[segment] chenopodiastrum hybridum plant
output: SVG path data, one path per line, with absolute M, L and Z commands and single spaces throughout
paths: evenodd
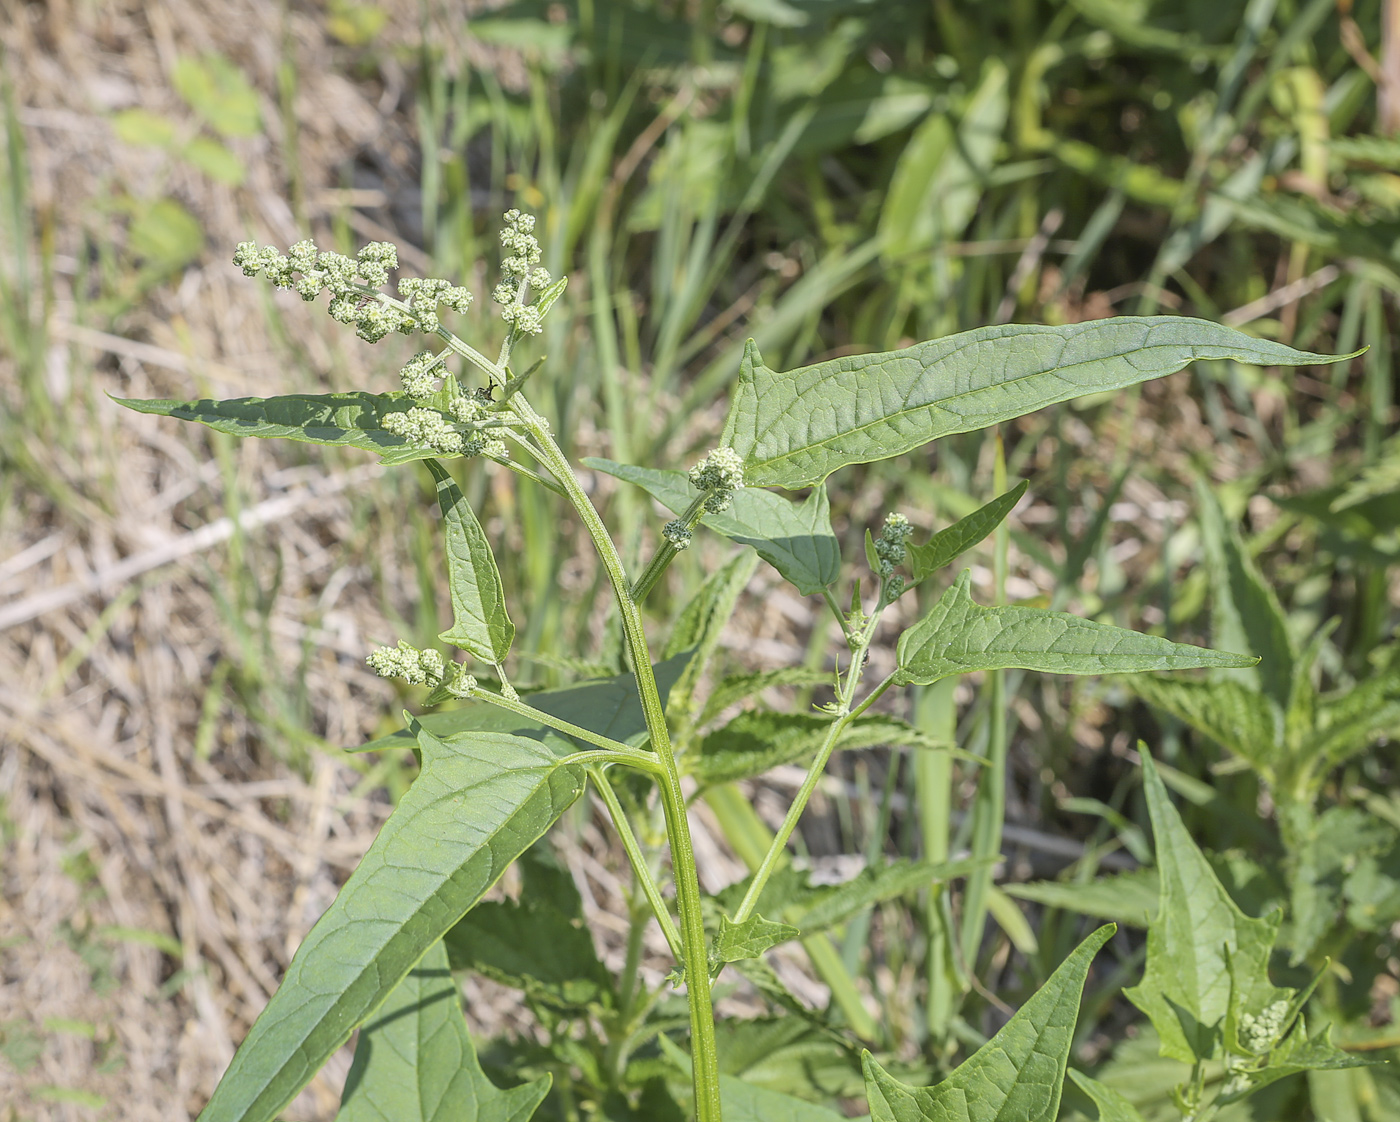
M 394 246 L 373 242 L 354 259 L 300 242 L 287 253 L 242 243 L 234 263 L 312 301 L 327 290 L 330 314 L 371 344 L 396 331 L 430 343 L 405 365 L 400 391 L 190 401 L 124 400 L 128 408 L 200 422 L 225 433 L 362 447 L 391 465 L 420 460 L 431 474 L 441 511 L 453 623 L 439 638 L 468 655 L 466 663 L 403 643 L 368 655 L 376 672 L 429 688 L 427 704 L 466 703 L 406 721 L 422 769 L 335 900 L 307 936 L 200 1117 L 208 1122 L 273 1120 L 332 1054 L 363 1025 L 340 1119 L 529 1119 L 549 1091 L 549 1077 L 501 1092 L 481 1072 L 448 971 L 467 916 L 497 880 L 591 784 L 608 810 L 631 863 L 640 902 L 633 926 L 656 919 L 675 957 L 688 1008 L 689 1034 L 641 1030 L 659 998 L 634 976 L 591 981 L 592 1013 L 616 1035 L 600 1080 L 628 1094 L 627 1057 L 641 1042 L 690 1071 L 690 1112 L 702 1122 L 783 1110 L 802 1122 L 836 1116 L 807 1102 L 720 1076 L 711 989 L 729 962 L 752 969 L 770 947 L 819 931 L 816 907 L 777 901 L 778 919 L 759 912 L 792 835 L 834 749 L 863 743 L 919 742 L 915 731 L 871 709 L 889 691 L 971 672 L 1021 668 L 1065 675 L 1251 666 L 1254 661 L 1033 607 L 977 605 L 965 571 L 897 642 L 895 671 L 873 685 L 865 680 L 869 651 L 886 608 L 997 528 L 1026 489 L 1024 483 L 920 544 L 898 512 L 867 538 L 868 586 L 837 595 L 841 565 L 824 482 L 838 468 L 900 455 L 946 435 L 981 429 L 1083 394 L 1125 388 L 1207 358 L 1286 366 L 1335 361 L 1194 318 L 1121 318 L 1057 327 L 1004 324 L 883 353 L 854 355 L 779 374 L 749 342 L 718 446 L 687 472 L 589 459 L 585 465 L 641 487 L 674 513 L 645 567 L 630 573 L 592 501 L 511 358 L 565 291 L 542 267 L 530 216 L 506 213 L 500 282 L 494 291 L 506 336 L 492 359 L 445 325 L 440 310 L 464 311 L 472 295 L 445 280 L 400 278 L 396 298 L 383 291 L 398 263 Z M 708 654 L 703 634 L 655 666 L 641 607 L 648 593 L 701 526 L 753 550 L 805 596 L 820 596 L 839 623 L 850 653 L 800 745 L 808 772 L 748 884 L 718 901 L 701 895 L 682 778 L 703 784 L 756 774 L 791 757 L 793 738 L 758 749 L 698 748 L 668 724 L 667 693 L 682 679 L 686 697 Z M 593 545 L 615 601 L 631 674 L 541 694 L 519 694 L 507 677 L 514 631 L 490 541 L 446 461 L 487 459 L 566 500 Z M 990 1044 L 933 1088 L 904 1087 L 866 1053 L 865 1072 L 874 1118 L 909 1122 L 961 1096 L 966 1105 L 947 1117 L 1054 1119 L 1081 989 L 1109 926 L 1089 937 Z M 642 778 L 660 807 L 675 897 L 669 900 L 634 820 L 647 800 L 620 796 L 624 771 L 630 793 Z M 966 866 L 904 869 L 901 892 L 967 871 Z M 758 694 L 772 679 L 726 682 L 730 703 Z M 811 491 L 799 503 L 769 488 Z

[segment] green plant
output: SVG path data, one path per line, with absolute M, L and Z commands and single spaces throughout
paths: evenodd
M 446 327 L 439 308 L 464 313 L 472 295 L 445 280 L 400 278 L 397 299 L 381 291 L 398 262 L 393 246 L 372 242 L 354 260 L 301 241 L 286 254 L 240 244 L 234 263 L 310 300 L 329 290 L 331 315 L 372 343 L 395 331 L 438 340 L 402 369 L 403 390 L 219 401 L 123 401 L 134 410 L 198 421 L 224 433 L 346 445 L 377 452 L 385 463 L 425 462 L 442 516 L 453 623 L 440 639 L 467 652 L 473 667 L 403 643 L 369 655 L 377 672 L 429 690 L 425 704 L 469 703 L 408 720 L 408 733 L 375 744 L 411 743 L 422 767 L 367 855 L 296 953 L 281 986 L 244 1041 L 202 1118 L 271 1120 L 333 1052 L 363 1025 L 341 1117 L 528 1119 L 549 1093 L 553 1072 L 567 1073 L 556 1116 L 678 1117 L 687 1109 L 703 1122 L 784 1111 L 795 1120 L 831 1118 L 827 1109 L 722 1073 L 720 1049 L 747 1029 L 715 1026 L 711 987 L 730 963 L 775 1003 L 800 1014 L 838 1056 L 850 1056 L 849 1039 L 787 994 L 761 956 L 786 940 L 811 939 L 873 904 L 964 874 L 990 900 L 989 864 L 1000 826 L 974 845 L 971 863 L 900 862 L 832 890 L 814 889 L 784 865 L 787 845 L 832 753 L 839 748 L 901 742 L 927 753 L 954 753 L 954 746 L 872 708 L 889 690 L 1013 668 L 1071 675 L 1253 666 L 1256 661 L 1030 606 L 975 604 L 966 572 L 896 641 L 894 670 L 863 690 L 863 674 L 885 610 L 1000 525 L 1025 488 L 1013 488 L 919 546 L 899 513 L 864 540 L 871 591 L 837 595 L 841 559 L 827 510 L 825 479 L 841 467 L 892 458 L 944 436 L 982 429 L 1085 393 L 1121 389 L 1210 358 L 1293 366 L 1330 360 L 1201 320 L 1167 317 L 1104 320 L 1061 327 L 993 326 L 895 351 L 846 357 L 778 374 L 751 341 L 744 352 L 720 445 L 687 473 L 594 460 L 587 465 L 640 485 L 676 513 L 641 572 L 632 574 L 529 389 L 542 360 L 522 368 L 517 361 L 566 287 L 544 270 L 530 217 L 507 213 L 500 281 L 494 292 L 505 334 L 494 361 Z M 593 544 L 611 590 L 631 674 L 523 696 L 506 675 L 515 630 L 487 532 L 443 459 L 486 459 L 565 501 Z M 802 593 L 822 596 L 850 650 L 816 715 L 752 711 L 714 728 L 722 710 L 775 684 L 815 685 L 810 670 L 780 670 L 721 682 L 702 703 L 695 693 L 753 563 L 740 557 L 713 574 L 673 626 L 661 663 L 653 665 L 642 603 L 701 525 L 754 550 Z M 908 1086 L 867 1051 L 861 1065 L 874 1119 L 1055 1117 L 1081 992 L 1094 953 L 1113 933 L 1106 927 L 1084 941 L 994 1038 L 933 1087 Z M 616 978 L 599 965 L 562 880 L 533 846 L 590 784 L 609 811 L 636 878 L 627 969 Z M 702 788 L 804 758 L 810 765 L 779 829 L 756 846 L 753 876 L 730 893 L 711 901 L 701 895 L 681 780 L 692 775 Z M 455 965 L 481 969 L 522 989 L 551 1041 L 546 1055 L 518 1055 L 514 1071 L 539 1076 L 504 1093 L 486 1079 L 443 971 Z M 642 927 L 653 919 L 662 927 L 686 990 L 685 1012 L 636 977 Z M 1238 954 L 1251 988 L 1229 1015 L 1253 1015 L 1268 952 L 1263 937 L 1224 933 L 1212 956 Z M 508 865 L 528 853 L 525 891 L 515 904 L 480 903 Z M 1151 945 L 1148 978 L 1138 992 L 1145 1006 L 1177 1000 L 1173 980 L 1154 977 Z M 676 915 L 661 889 L 660 849 L 669 853 Z M 799 505 L 763 488 L 814 489 Z M 671 1036 L 688 1024 L 689 1055 Z M 980 937 L 981 912 L 964 940 Z

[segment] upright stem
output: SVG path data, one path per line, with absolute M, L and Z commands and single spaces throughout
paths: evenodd
M 670 841 L 690 1013 L 693 1078 L 697 1122 L 720 1122 L 719 1077 L 708 959 L 696 863 L 679 773 L 647 647 L 640 607 L 631 595 L 625 569 L 607 529 L 549 431 L 547 423 L 521 395 L 514 396 L 510 405 L 538 443 L 543 463 L 558 480 L 589 534 L 617 599 L 651 745 L 662 767 L 658 782 Z

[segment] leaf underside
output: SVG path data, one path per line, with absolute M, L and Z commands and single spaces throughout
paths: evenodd
M 362 1027 L 335 1122 L 528 1122 L 551 1087 L 551 1075 L 509 1090 L 498 1090 L 483 1073 L 462 1012 L 460 991 L 449 969 L 446 952 L 440 940 L 393 990 L 373 1021 Z
M 986 608 L 973 603 L 969 590 L 971 573 L 965 570 L 924 619 L 902 634 L 898 644 L 898 682 L 928 684 L 948 676 L 984 670 L 1018 668 L 1061 674 L 1099 674 L 1206 667 L 1252 666 L 1256 659 L 1182 644 L 1057 612 L 1014 606 Z
M 1056 1118 L 1083 987 L 1094 956 L 1116 929 L 1110 924 L 1090 935 L 990 1041 L 939 1083 L 929 1087 L 910 1087 L 890 1076 L 867 1051 L 863 1056 L 872 1122 L 1052 1122 Z
M 735 491 L 730 509 L 720 513 L 703 515 L 700 523 L 739 544 L 751 546 L 803 595 L 817 594 L 838 579 L 841 561 L 839 544 L 831 527 L 829 501 L 824 488 L 817 488 L 800 504 L 768 491 L 746 487 Z M 584 465 L 640 486 L 675 514 L 682 514 L 699 493 L 684 472 L 644 468 L 592 457 L 581 460 Z
M 271 1122 L 326 1061 L 379 1006 L 432 945 L 476 903 L 513 860 L 546 831 L 584 789 L 582 769 L 561 765 L 555 755 L 536 741 L 499 733 L 472 733 L 444 742 L 413 722 L 423 756 L 423 768 L 336 899 L 302 942 L 275 994 L 249 1032 L 200 1117 L 200 1122 Z
M 818 484 L 841 466 L 893 457 L 947 435 L 981 429 L 1081 395 L 1119 389 L 1181 370 L 1193 361 L 1230 359 L 1256 365 L 1306 365 L 1334 362 L 1336 357 L 1302 352 L 1204 320 L 1181 316 L 1113 318 L 1063 326 L 1007 325 L 985 327 L 892 352 L 846 356 L 785 373 L 766 369 L 752 340 L 747 346 L 722 439 L 744 459 L 746 481 L 752 485 L 797 488 Z
M 381 421 L 388 413 L 405 412 L 420 404 L 402 393 L 372 394 L 359 391 L 324 395 L 287 395 L 269 398 L 253 397 L 223 400 L 113 399 L 135 411 L 202 423 L 218 431 L 241 437 L 280 438 L 325 445 L 346 445 L 378 453 L 384 463 L 396 464 L 443 455 L 429 446 L 414 444 L 384 429 Z

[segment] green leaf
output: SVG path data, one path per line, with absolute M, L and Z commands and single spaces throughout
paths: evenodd
M 1371 747 L 1382 737 L 1394 739 L 1400 732 L 1400 662 L 1392 665 L 1346 689 L 1320 698 L 1317 703 L 1314 725 L 1302 746 L 1303 760 L 1322 770 L 1329 770 Z
M 160 274 L 178 271 L 197 259 L 204 249 L 204 236 L 200 221 L 175 199 L 165 198 L 156 201 L 136 215 L 129 229 L 127 246 L 130 252 Z
M 777 27 L 789 28 L 803 26 L 808 22 L 807 14 L 784 0 L 729 0 L 728 6 L 735 14 L 755 22 L 765 22 Z
M 738 714 L 730 723 L 704 737 L 697 752 L 686 753 L 680 763 L 705 786 L 760 775 L 775 767 L 814 756 L 832 723 L 832 718 L 809 714 L 784 713 L 753 709 Z M 855 720 L 842 731 L 835 747 L 839 750 L 855 750 L 880 746 L 913 747 L 951 752 L 952 747 L 927 736 L 900 719 L 882 714 L 874 714 Z
M 1211 578 L 1212 641 L 1226 647 L 1262 656 L 1255 667 L 1242 667 L 1223 675 L 1258 689 L 1284 712 L 1288 711 L 1296 656 L 1281 606 L 1253 562 L 1235 526 L 1227 522 L 1216 497 L 1203 480 L 1197 486 L 1202 536 Z
M 583 769 L 560 764 L 557 756 L 535 741 L 498 733 L 472 733 L 443 741 L 409 719 L 422 750 L 423 767 L 355 871 L 298 949 L 280 986 L 244 1040 L 200 1118 L 201 1122 L 271 1122 L 364 1020 L 376 1010 L 418 961 L 487 891 L 513 859 L 540 837 L 584 789 Z
M 1124 995 L 1149 1017 L 1161 1040 L 1161 1054 L 1189 1063 L 1211 1058 L 1215 1053 L 1231 1002 L 1230 962 L 1239 981 L 1238 1001 L 1253 1010 L 1276 999 L 1277 989 L 1269 982 L 1267 968 L 1282 916 L 1278 909 L 1262 919 L 1250 918 L 1236 905 L 1191 837 L 1171 801 L 1145 746 L 1140 746 L 1148 808 L 1153 830 L 1160 881 L 1158 913 L 1148 932 L 1147 959 L 1142 982 Z
M 177 91 L 197 114 L 218 132 L 230 137 L 250 137 L 259 134 L 261 126 L 257 91 L 247 82 L 240 70 L 225 58 L 216 54 L 209 54 L 198 60 L 186 57 L 176 61 L 172 74 L 172 81 Z
M 1123 684 L 1154 707 L 1168 713 L 1238 756 L 1271 778 L 1283 748 L 1282 715 L 1264 696 L 1242 683 L 1227 679 L 1208 681 L 1145 674 L 1124 677 Z
M 1060 674 L 1098 674 L 1253 665 L 1253 658 L 1190 646 L 1061 613 L 1015 606 L 983 608 L 972 601 L 969 589 L 971 573 L 965 570 L 924 619 L 903 633 L 899 640 L 897 682 L 927 684 L 951 675 L 991 669 L 1020 668 Z
M 174 123 L 164 117 L 139 108 L 134 108 L 119 112 L 111 119 L 118 138 L 128 144 L 166 148 L 174 143 L 176 132 Z
M 288 395 L 278 397 L 183 401 L 164 399 L 114 399 L 120 404 L 139 412 L 195 421 L 235 436 L 289 439 L 316 444 L 352 446 L 381 454 L 381 463 L 399 463 L 443 455 L 428 446 L 409 444 L 401 437 L 382 429 L 382 418 L 388 414 L 410 410 L 417 403 L 400 393 L 377 395 L 357 391 L 325 395 Z
M 703 724 L 713 719 L 730 706 L 759 695 L 771 688 L 788 687 L 809 687 L 834 684 L 832 671 L 800 667 L 785 667 L 775 669 L 730 675 L 720 681 L 706 698 L 698 723 Z
M 1159 900 L 1159 880 L 1155 869 L 1142 869 L 1101 878 L 1085 883 L 1049 881 L 1005 885 L 1004 890 L 1010 895 L 1044 905 L 1136 927 L 1147 927 L 1157 915 Z
M 731 507 L 720 514 L 704 514 L 700 523 L 742 545 L 751 546 L 803 595 L 817 594 L 836 580 L 840 569 L 840 548 L 830 524 L 829 501 L 824 488 L 817 487 L 801 505 L 760 488 L 742 488 L 735 492 Z M 698 494 L 685 473 L 637 467 L 588 456 L 581 463 L 640 486 L 675 514 L 683 513 Z
M 1082 992 L 1093 957 L 1116 930 L 1109 924 L 1089 936 L 992 1039 L 939 1083 L 929 1087 L 912 1088 L 892 1078 L 866 1051 L 864 1065 L 873 1122 L 1055 1122 Z
M 825 1108 L 783 1093 L 754 1086 L 732 1076 L 720 1075 L 721 1101 L 726 1122 L 845 1122 L 844 1116 Z
M 746 348 L 722 440 L 745 460 L 745 478 L 750 485 L 795 488 L 816 485 L 841 466 L 890 458 L 947 435 L 980 429 L 1083 394 L 1119 389 L 1180 370 L 1197 359 L 1231 359 L 1261 365 L 1302 365 L 1334 362 L 1334 357 L 1303 352 L 1202 320 L 1161 316 L 1114 318 L 1063 326 L 1005 325 L 986 327 L 892 352 L 847 356 L 780 374 L 765 367 L 753 341 Z
M 218 182 L 232 186 L 241 185 L 246 177 L 246 166 L 240 158 L 221 143 L 208 137 L 196 137 L 180 151 L 181 156 L 194 167 Z
M 907 552 L 912 584 L 917 584 L 948 565 L 968 549 L 982 540 L 1001 524 L 1027 490 L 1029 481 L 1023 481 L 1014 488 L 936 534 L 924 545 L 909 545 Z
M 747 959 L 756 959 L 773 947 L 798 937 L 798 929 L 788 924 L 771 921 L 754 913 L 741 923 L 735 923 L 726 914 L 720 917 L 719 929 L 710 951 L 712 966 Z
M 588 730 L 625 743 L 639 744 L 647 738 L 646 725 L 633 674 L 628 673 L 607 679 L 523 695 L 525 701 L 537 709 Z M 453 710 L 421 714 L 417 719 L 428 732 L 442 739 L 474 731 L 512 732 L 539 740 L 560 755 L 592 747 L 486 702 L 478 702 Z M 663 704 L 690 660 L 688 651 L 657 664 L 653 669 Z M 354 750 L 364 751 L 412 747 L 415 739 L 406 729 L 377 739 Z
M 853 878 L 838 885 L 825 885 L 807 889 L 782 912 L 784 918 L 797 925 L 804 939 L 839 926 L 873 905 L 962 877 L 984 865 L 980 860 L 966 859 L 957 861 L 937 862 L 900 860 L 865 868 Z
M 1068 1073 L 1069 1077 L 1093 1102 L 1098 1109 L 1100 1122 L 1144 1122 L 1142 1115 L 1130 1101 L 1119 1092 L 1076 1070 L 1070 1069 Z
M 721 1074 L 740 1078 L 747 1084 L 811 1100 L 855 1099 L 864 1097 L 864 1084 L 858 1053 L 839 1036 L 816 1028 L 802 1017 L 781 1015 L 755 1018 L 724 1018 L 716 1024 L 716 1044 Z M 746 960 L 734 966 L 736 970 L 757 960 Z
M 596 1005 L 608 1009 L 615 1003 L 611 975 L 598 958 L 589 929 L 543 899 L 526 902 L 487 902 L 477 905 L 448 932 L 444 939 L 453 970 L 473 970 L 500 984 L 522 991 L 530 999 L 576 1015 Z
M 508 653 L 516 630 L 507 613 L 503 586 L 494 556 L 478 519 L 450 474 L 435 460 L 429 459 L 424 462 L 434 477 L 439 505 L 445 521 L 445 545 L 454 621 L 452 628 L 440 634 L 439 638 L 469 652 L 477 659 L 495 665 L 501 664 Z
M 438 941 L 390 994 L 374 1021 L 362 1027 L 335 1122 L 528 1122 L 550 1089 L 552 1077 L 547 1074 L 531 1083 L 504 1091 L 495 1087 L 483 1073 L 463 1017 L 460 992 L 450 972 L 443 944 Z

